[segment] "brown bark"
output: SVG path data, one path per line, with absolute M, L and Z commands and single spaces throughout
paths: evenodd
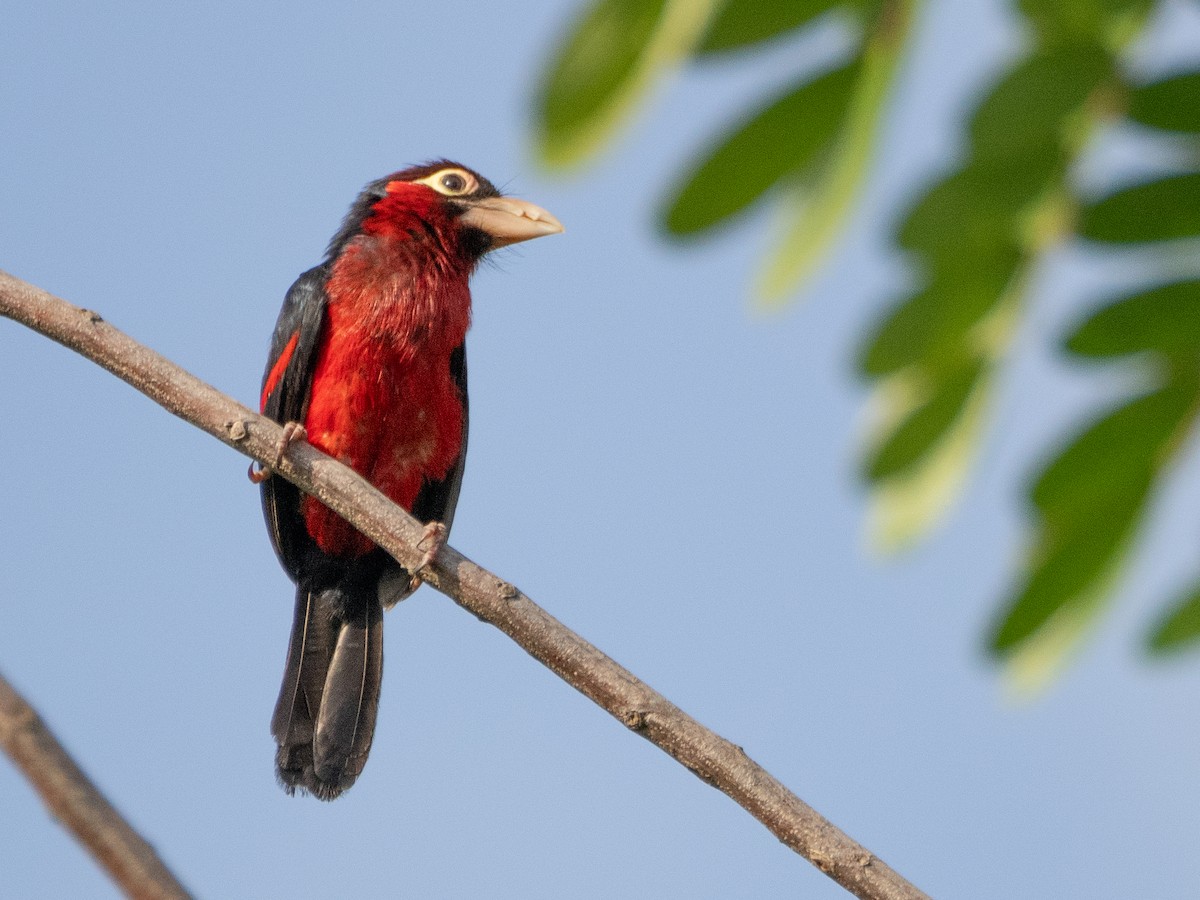
M 0 745 L 42 797 L 51 813 L 71 831 L 127 895 L 138 900 L 185 900 L 190 896 L 167 868 L 155 851 L 121 816 L 70 757 L 38 715 L 5 679 L 0 675 Z

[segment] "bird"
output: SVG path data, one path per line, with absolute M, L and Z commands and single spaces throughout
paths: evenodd
M 295 587 L 295 610 L 282 685 L 270 726 L 277 745 L 276 774 L 282 789 L 332 801 L 350 787 L 363 770 L 374 735 L 382 674 L 383 612 L 418 588 L 420 571 L 435 558 L 451 528 L 462 479 L 469 430 L 465 338 L 471 319 L 470 277 L 484 256 L 497 248 L 564 231 L 556 217 L 534 204 L 502 194 L 490 181 L 463 165 L 444 159 L 404 169 L 365 185 L 329 244 L 324 262 L 300 275 L 287 293 L 272 336 L 260 394 L 261 413 L 285 427 L 273 462 L 277 468 L 289 444 L 301 439 L 352 468 L 425 525 L 422 562 L 411 573 L 332 510 L 265 468 L 251 471 L 251 480 L 260 484 L 263 514 L 274 550 Z

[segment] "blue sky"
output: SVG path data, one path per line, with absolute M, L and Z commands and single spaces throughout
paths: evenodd
M 866 320 L 904 289 L 906 268 L 887 248 L 887 224 L 907 195 L 958 153 L 955 117 L 1018 41 L 994 3 L 931 1 L 863 213 L 797 306 L 775 318 L 752 313 L 745 291 L 771 217 L 759 212 L 703 249 L 670 250 L 652 236 L 651 211 L 683 158 L 732 109 L 795 70 L 799 45 L 775 50 L 746 68 L 710 68 L 671 86 L 613 154 L 583 175 L 554 181 L 538 173 L 528 151 L 529 93 L 546 50 L 576 7 L 572 0 L 437 4 L 24 4 L 9 10 L 0 76 L 0 267 L 86 307 L 247 404 L 254 404 L 270 331 L 287 285 L 317 260 L 361 184 L 411 162 L 447 155 L 557 214 L 568 233 L 506 252 L 477 276 L 471 341 L 471 449 L 452 545 L 508 580 L 696 717 L 737 743 L 823 813 L 935 897 L 1183 897 L 1200 884 L 1199 666 L 1146 664 L 1136 646 L 1153 608 L 1195 570 L 1200 461 L 1185 462 L 1156 511 L 1148 542 L 1096 637 L 1055 689 L 1033 704 L 1013 705 L 981 653 L 982 634 L 1026 536 L 1017 485 L 1046 448 L 1115 389 L 1056 360 L 1045 341 L 1084 310 L 1097 278 L 1068 255 L 1050 265 L 995 404 L 991 440 L 963 502 L 929 543 L 902 559 L 875 559 L 861 540 L 866 498 L 854 474 L 864 395 L 849 362 Z M 843 897 L 844 893 L 735 806 L 608 717 L 495 632 L 427 588 L 388 614 L 383 706 L 370 763 L 356 787 L 334 805 L 285 796 L 274 783 L 268 723 L 286 650 L 292 593 L 265 536 L 244 460 L 79 358 L 8 322 L 0 325 L 0 557 L 5 577 L 0 670 L 26 694 L 97 782 L 200 897 Z M 115 897 L 114 890 L 9 766 L 0 762 L 0 868 L 6 897 Z

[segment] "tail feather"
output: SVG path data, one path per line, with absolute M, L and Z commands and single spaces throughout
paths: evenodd
M 378 706 L 382 669 L 382 609 L 377 600 L 363 605 L 342 623 L 325 682 L 325 690 L 317 720 L 314 741 L 314 771 L 321 782 L 338 786 L 338 793 L 351 785 L 364 766 L 372 741 Z
M 279 696 L 272 719 L 272 733 L 278 745 L 276 760 L 278 778 L 289 794 L 298 787 L 306 788 L 310 780 L 305 773 L 312 771 L 315 722 L 320 706 L 328 667 L 336 641 L 337 629 L 319 595 L 304 583 L 297 588 L 296 604 L 286 666 Z
M 284 679 L 272 721 L 272 732 L 278 744 L 276 763 L 279 780 L 289 794 L 299 787 L 324 800 L 334 799 L 351 786 L 363 769 L 372 742 L 382 675 L 382 610 L 375 590 L 354 590 L 344 585 L 319 591 L 303 583 L 298 587 L 295 616 Z

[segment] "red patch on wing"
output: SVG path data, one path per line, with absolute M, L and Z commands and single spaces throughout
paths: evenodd
M 297 330 L 290 339 L 273 366 L 265 382 L 260 400 L 260 412 L 264 411 L 269 397 L 274 391 L 282 377 L 298 343 L 299 331 Z

